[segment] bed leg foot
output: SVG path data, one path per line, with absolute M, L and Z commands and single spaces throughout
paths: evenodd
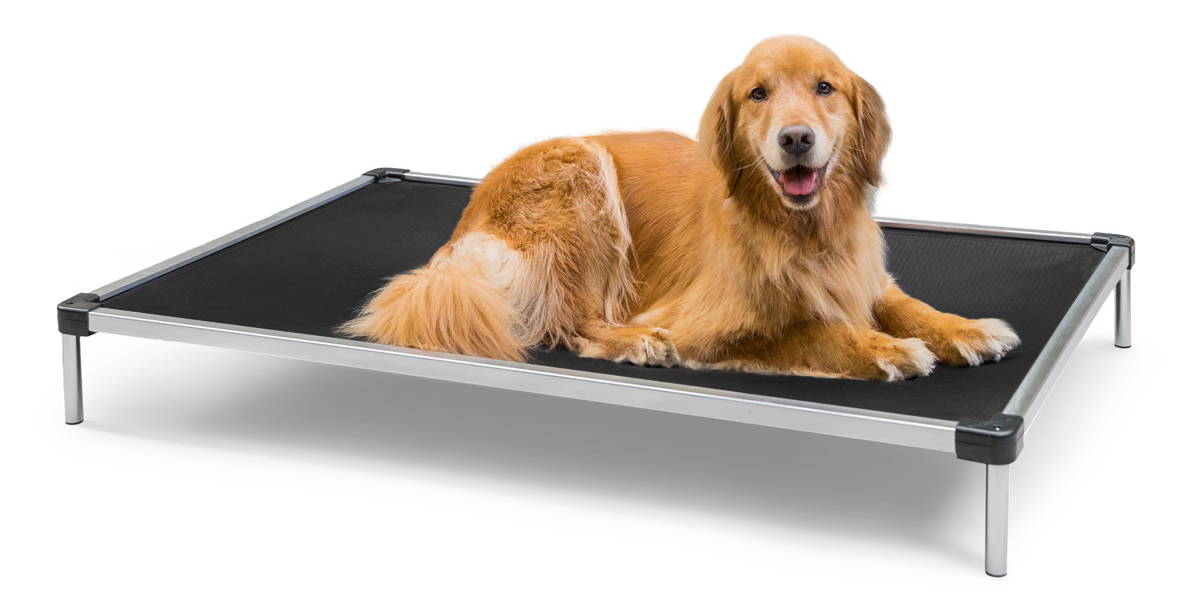
M 62 334 L 63 354 L 63 371 L 65 406 L 65 422 L 69 425 L 74 425 L 83 422 L 82 386 L 80 347 L 80 336 Z
M 1004 577 L 1007 573 L 1008 518 L 1009 492 L 1009 465 L 986 465 L 985 564 L 986 574 L 995 577 Z
M 1130 269 L 1126 269 L 1115 287 L 1115 346 L 1122 348 L 1131 348 L 1131 280 Z

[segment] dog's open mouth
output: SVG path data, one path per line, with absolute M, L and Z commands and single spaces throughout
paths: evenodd
M 780 172 L 770 169 L 772 175 L 785 196 L 795 203 L 804 204 L 812 200 L 823 184 L 827 165 L 819 168 L 811 168 L 798 165 Z

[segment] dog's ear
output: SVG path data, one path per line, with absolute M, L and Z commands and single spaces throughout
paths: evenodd
M 855 111 L 857 119 L 857 141 L 850 160 L 859 177 L 877 188 L 882 182 L 881 162 L 891 139 L 891 130 L 882 99 L 872 85 L 860 77 L 855 77 L 856 83 Z
M 742 168 L 736 153 L 735 131 L 737 106 L 732 88 L 737 72 L 735 68 L 723 78 L 716 88 L 702 116 L 698 136 L 699 141 L 713 162 L 724 173 L 728 190 L 728 196 L 732 196 L 736 188 Z

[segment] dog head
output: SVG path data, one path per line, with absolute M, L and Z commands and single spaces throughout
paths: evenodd
M 789 209 L 803 211 L 814 208 L 826 197 L 831 182 L 844 181 L 859 188 L 881 184 L 881 160 L 891 137 L 882 100 L 872 86 L 848 69 L 830 50 L 814 40 L 796 36 L 783 36 L 764 40 L 751 50 L 742 64 L 731 71 L 719 84 L 701 120 L 700 141 L 727 179 L 730 197 L 777 201 Z

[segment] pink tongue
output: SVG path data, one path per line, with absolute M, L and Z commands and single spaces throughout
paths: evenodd
M 801 167 L 797 167 L 787 170 L 781 174 L 781 180 L 784 191 L 790 195 L 797 196 L 804 196 L 812 193 L 816 189 L 818 181 L 818 171 L 806 169 Z

